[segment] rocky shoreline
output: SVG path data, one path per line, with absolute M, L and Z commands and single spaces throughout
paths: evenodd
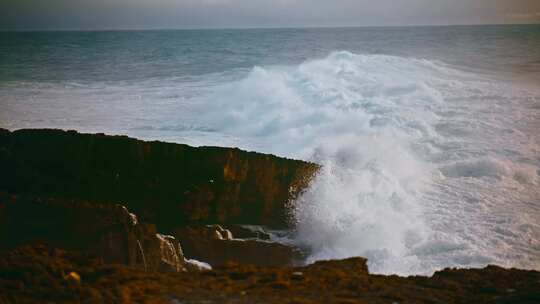
M 242 225 L 263 225 L 283 228 L 290 224 L 287 210 L 318 170 L 315 164 L 235 149 L 211 147 L 194 148 L 184 145 L 142 141 L 122 136 L 109 136 L 101 134 L 80 134 L 74 131 L 48 130 L 22 130 L 11 132 L 0 128 L 0 303 L 540 303 L 540 272 L 492 267 L 473 270 L 445 269 L 430 277 L 407 277 L 370 275 L 364 258 L 320 262 L 305 266 L 301 265 L 304 253 L 296 248 L 273 242 L 264 233 L 247 229 Z

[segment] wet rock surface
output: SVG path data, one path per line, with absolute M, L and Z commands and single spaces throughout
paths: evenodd
M 298 249 L 278 243 L 262 240 L 252 238 L 248 239 L 243 239 L 237 238 L 230 230 L 225 229 L 218 225 L 207 225 L 209 226 L 185 227 L 176 229 L 173 233 L 176 238 L 180 241 L 184 253 L 187 257 L 207 262 L 213 266 L 217 266 L 224 265 L 230 262 L 255 265 L 260 266 L 291 266 L 300 263 L 303 258 L 303 254 Z
M 231 232 L 235 238 L 246 239 L 269 240 L 271 239 L 270 234 L 265 231 L 260 227 L 254 227 L 250 228 L 240 225 L 228 224 L 230 225 L 223 225 L 223 227 Z

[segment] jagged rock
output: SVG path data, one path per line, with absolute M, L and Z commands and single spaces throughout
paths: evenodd
M 189 227 L 177 228 L 173 233 L 182 245 L 184 255 L 188 258 L 192 258 L 207 262 L 213 266 L 225 265 L 230 262 L 244 264 L 249 264 L 261 266 L 281 266 L 292 265 L 298 262 L 302 259 L 302 253 L 297 249 L 281 244 L 267 241 L 248 239 L 247 240 L 221 237 L 222 231 L 226 231 L 231 237 L 235 237 L 229 231 L 222 228 L 218 225 L 209 225 L 207 226 Z
M 320 262 L 303 267 L 257 267 L 249 265 L 231 264 L 205 272 L 155 273 L 144 272 L 132 267 L 106 265 L 81 253 L 39 246 L 24 246 L 8 252 L 0 252 L 0 303 L 123 303 L 220 303 L 280 303 L 373 303 L 378 304 L 399 303 L 403 304 L 414 303 L 540 303 L 540 272 L 503 268 L 491 266 L 481 269 L 448 269 L 438 272 L 432 277 L 417 276 L 403 277 L 396 276 L 372 275 L 367 272 L 366 259 L 354 258 L 345 260 Z M 72 271 L 80 275 L 82 284 L 75 286 L 65 279 L 65 274 Z
M 48 130 L 22 130 L 14 131 L 0 130 L 0 189 L 10 193 L 104 202 L 122 202 L 144 222 L 156 223 L 159 230 L 168 233 L 175 227 L 187 224 L 230 223 L 284 226 L 288 223 L 287 202 L 293 199 L 307 186 L 310 179 L 319 168 L 315 164 L 229 148 L 205 147 L 196 148 L 185 145 L 159 142 L 146 142 L 122 136 L 108 136 L 101 134 L 80 134 L 74 131 Z
M 232 240 L 233 238 L 232 232 L 226 229 L 225 230 L 222 226 L 215 224 L 213 225 L 207 225 L 204 227 L 199 227 L 198 229 L 194 230 L 194 232 L 199 233 L 201 238 L 208 238 L 218 240 Z
M 158 234 L 156 234 L 156 237 L 159 242 L 160 250 L 160 264 L 159 271 L 170 271 L 177 272 L 186 270 L 184 266 L 185 262 L 183 254 L 178 245 L 176 240 L 173 236 Z
M 230 225 L 225 225 L 224 228 L 230 231 L 234 237 L 234 238 L 245 239 L 271 240 L 269 239 L 271 239 L 270 235 L 261 228 L 259 227 L 253 227 L 253 229 L 247 228 L 241 225 L 229 224 Z
M 86 252 L 98 256 L 107 264 L 120 264 L 132 266 L 148 271 L 184 271 L 184 257 L 174 237 L 157 233 L 155 225 L 144 223 L 138 223 L 136 216 L 128 211 L 124 206 L 113 204 L 99 204 L 72 200 L 50 199 L 43 199 L 25 196 L 21 197 L 4 194 L 0 194 L 0 248 L 13 248 L 24 244 L 43 243 L 56 247 Z

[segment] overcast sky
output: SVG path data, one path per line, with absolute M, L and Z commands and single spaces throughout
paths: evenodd
M 285 27 L 308 26 L 425 25 L 525 23 L 540 23 L 540 0 L 0 0 L 0 29 L 118 29 L 141 28 L 208 28 L 251 27 Z

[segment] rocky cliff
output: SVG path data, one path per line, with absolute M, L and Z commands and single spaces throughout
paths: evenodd
M 121 203 L 138 215 L 142 221 L 156 223 L 160 231 L 171 231 L 174 227 L 190 224 L 221 223 L 254 224 L 277 226 L 287 226 L 287 202 L 296 197 L 307 184 L 319 167 L 314 164 L 230 148 L 204 147 L 196 148 L 185 145 L 159 142 L 146 142 L 122 136 L 109 136 L 102 134 L 81 134 L 74 131 L 48 130 L 20 130 L 11 132 L 0 128 L 0 190 L 10 193 L 69 199 L 74 198 L 88 201 Z
M 145 271 L 169 271 L 176 272 L 186 270 L 186 263 L 178 242 L 175 237 L 159 234 L 154 224 L 144 223 L 139 223 L 136 216 L 125 207 L 120 205 L 92 203 L 78 200 L 46 199 L 28 196 L 17 196 L 0 193 L 0 249 L 9 250 L 16 247 L 31 244 L 39 244 L 66 250 L 81 252 L 99 259 L 106 264 L 116 264 L 128 266 Z
M 160 234 L 153 223 L 140 223 L 135 215 L 124 206 L 111 203 L 107 204 L 71 199 L 43 198 L 26 195 L 12 195 L 0 192 L 0 250 L 11 250 L 21 246 L 38 244 L 64 250 L 81 252 L 98 259 L 105 264 L 123 265 L 150 272 L 167 272 L 196 271 L 203 267 L 224 265 L 231 262 L 263 266 L 289 266 L 300 261 L 302 257 L 300 251 L 294 248 L 277 243 L 252 238 L 248 239 L 236 239 L 230 230 L 223 229 L 220 225 L 204 225 L 188 227 L 177 227 L 171 235 Z

